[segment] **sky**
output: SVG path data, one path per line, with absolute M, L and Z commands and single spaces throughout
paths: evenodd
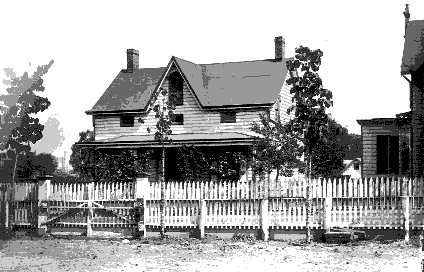
M 51 105 L 46 111 L 36 115 L 47 128 L 62 135 L 64 142 L 51 144 L 54 139 L 46 139 L 35 146 L 38 152 L 50 152 L 59 158 L 66 151 L 68 160 L 71 153 L 71 145 L 79 140 L 79 132 L 93 128 L 91 116 L 86 115 L 84 111 L 91 109 L 121 69 L 126 69 L 126 49 L 131 48 L 139 50 L 140 68 L 166 67 L 172 55 L 199 64 L 256 60 L 274 58 L 274 36 L 284 36 L 286 57 L 295 57 L 295 48 L 301 45 L 324 51 L 320 73 L 325 88 L 333 92 L 334 106 L 328 110 L 338 123 L 348 127 L 350 133 L 361 134 L 361 129 L 356 120 L 384 117 L 394 117 L 398 113 L 409 111 L 409 89 L 407 81 L 399 74 L 403 50 L 405 26 L 403 13 L 406 3 L 401 1 L 340 1 L 196 1 L 3 1 L 0 16 L 1 33 L 0 68 L 13 68 L 19 77 L 26 71 L 34 71 L 38 65 L 45 65 L 54 59 L 54 64 L 44 78 L 45 91 L 43 95 L 49 98 Z M 409 1 L 411 20 L 424 20 L 424 1 Z M 0 81 L 6 78 L 5 73 L 0 70 Z M 0 83 L 0 93 L 8 87 Z

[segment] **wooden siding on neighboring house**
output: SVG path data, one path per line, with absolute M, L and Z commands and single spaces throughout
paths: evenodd
M 398 128 L 394 125 L 376 125 L 372 126 L 368 125 L 362 127 L 363 151 L 363 159 L 362 163 L 363 171 L 363 177 L 374 177 L 378 176 L 377 173 L 377 135 L 386 135 L 399 136 Z

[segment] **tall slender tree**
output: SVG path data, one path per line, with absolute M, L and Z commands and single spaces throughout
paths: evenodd
M 153 97 L 149 105 L 151 109 L 155 112 L 156 126 L 156 130 L 154 134 L 154 139 L 161 144 L 162 152 L 161 159 L 162 163 L 161 184 L 161 193 L 160 216 L 160 236 L 162 239 L 165 238 L 165 206 L 166 202 L 165 195 L 165 154 L 166 156 L 165 145 L 167 143 L 172 144 L 172 140 L 167 137 L 172 134 L 171 126 L 173 118 L 175 117 L 174 111 L 176 108 L 175 104 L 176 96 L 173 91 L 171 92 L 166 88 L 161 87 L 158 92 L 154 93 Z M 153 132 L 151 128 L 147 126 L 147 130 L 149 134 Z M 162 99 L 158 99 L 160 94 Z M 143 123 L 142 119 L 139 120 Z
M 286 83 L 291 86 L 290 92 L 293 96 L 292 101 L 293 105 L 286 111 L 290 115 L 294 110 L 295 116 L 286 125 L 289 131 L 303 134 L 304 153 L 307 162 L 306 207 L 306 242 L 310 243 L 311 236 L 310 231 L 311 203 L 310 194 L 311 166 L 313 158 L 313 150 L 320 139 L 326 141 L 328 133 L 328 116 L 325 110 L 333 105 L 332 96 L 332 92 L 323 88 L 323 84 L 318 72 L 321 65 L 321 60 L 323 53 L 320 49 L 312 50 L 307 47 L 301 46 L 295 49 L 296 54 L 294 59 L 287 61 L 287 66 L 290 76 Z

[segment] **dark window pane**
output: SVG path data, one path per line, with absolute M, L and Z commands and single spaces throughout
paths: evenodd
M 356 162 L 354 164 L 354 170 L 359 170 L 359 164 L 360 163 Z
M 122 116 L 121 115 L 120 122 L 121 127 L 133 127 L 134 123 L 134 116 L 124 116 L 126 115 Z
M 389 174 L 396 174 L 396 176 L 399 172 L 399 136 L 390 136 L 389 141 Z
M 174 103 L 177 107 L 183 105 L 183 86 L 184 88 L 183 80 L 182 76 L 177 72 L 173 72 L 169 77 L 169 82 L 170 98 Z
M 221 115 L 221 123 L 235 123 L 236 121 L 236 113 L 234 112 L 222 112 Z
M 387 174 L 389 169 L 388 152 L 388 143 L 389 135 L 377 135 L 377 174 Z
M 183 125 L 184 121 L 183 114 L 174 114 L 171 118 L 172 123 L 176 125 Z

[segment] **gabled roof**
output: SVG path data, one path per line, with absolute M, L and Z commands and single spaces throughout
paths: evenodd
M 167 67 L 161 68 L 148 68 L 136 69 L 134 73 L 126 73 L 124 69 L 116 77 L 92 109 L 86 112 L 87 114 L 121 112 L 145 112 L 149 101 L 152 96 L 152 92 L 157 91 L 159 85 L 162 81 L 171 65 L 175 64 L 182 73 L 200 106 L 205 109 L 224 107 L 270 106 L 276 101 L 285 81 L 287 74 L 286 61 L 265 60 L 209 64 L 195 64 L 176 57 L 172 57 Z
M 238 106 L 269 104 L 273 104 L 276 100 L 286 79 L 287 72 L 286 63 L 286 59 L 280 62 L 265 60 L 208 64 L 196 64 L 177 58 L 175 58 L 182 71 L 188 80 L 201 104 L 204 108 L 213 107 Z
M 423 65 L 424 61 L 424 20 L 415 20 L 409 22 L 406 29 L 406 33 L 405 38 L 403 55 L 401 69 L 401 75 L 409 74 L 416 71 Z
M 166 67 L 154 68 L 136 69 L 133 73 L 127 73 L 125 69 L 119 72 L 119 73 L 112 82 L 91 110 L 85 112 L 88 114 L 96 112 L 108 112 L 131 111 L 141 111 L 148 102 L 151 96 L 150 91 L 154 91 L 160 79 L 164 74 Z

